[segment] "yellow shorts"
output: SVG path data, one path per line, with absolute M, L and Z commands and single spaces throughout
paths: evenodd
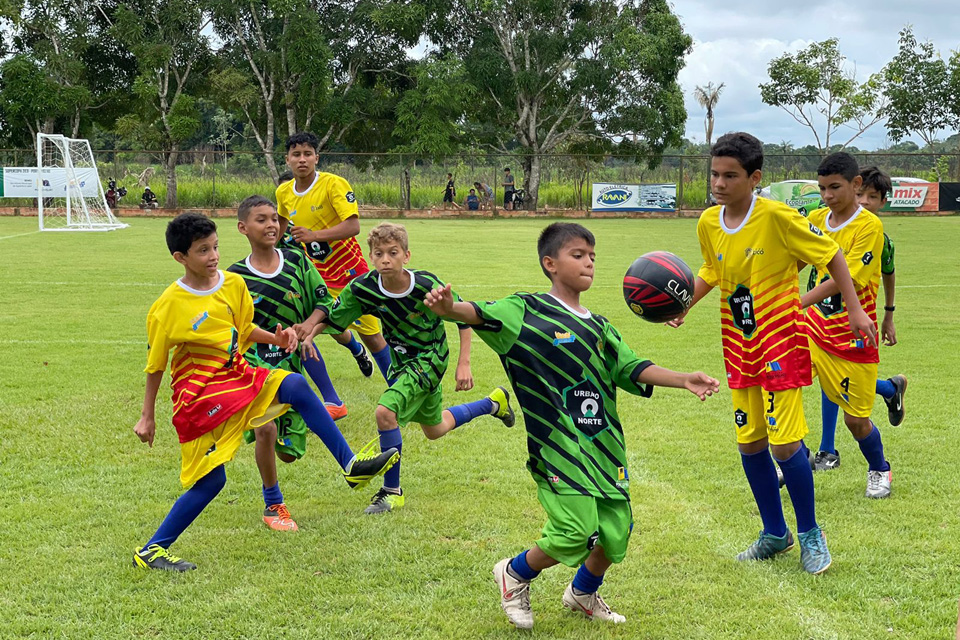
M 850 361 L 825 351 L 811 339 L 810 348 L 813 375 L 818 377 L 823 392 L 847 414 L 854 417 L 870 417 L 874 406 L 878 368 L 878 363 L 863 363 Z
M 734 407 L 734 419 L 737 430 L 737 444 L 746 444 L 768 438 L 771 445 L 784 445 L 802 440 L 809 431 L 804 417 L 801 388 L 790 389 L 779 391 L 766 391 L 760 385 L 741 389 L 730 389 Z
M 277 394 L 281 382 L 290 372 L 277 369 L 272 371 L 254 401 L 212 430 L 191 441 L 181 443 L 181 483 L 187 489 L 218 466 L 232 460 L 238 448 L 244 444 L 243 432 L 266 424 L 290 410 L 290 404 L 282 404 L 277 401 Z
M 358 320 L 353 323 L 352 329 L 357 331 L 360 335 L 375 335 L 381 332 L 381 327 L 378 319 L 371 315 L 363 315 Z M 342 291 L 342 288 L 339 289 L 330 287 L 328 290 L 332 297 L 336 300 Z

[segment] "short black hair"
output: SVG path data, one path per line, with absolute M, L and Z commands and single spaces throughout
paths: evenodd
M 261 195 L 251 195 L 245 199 L 239 204 L 237 212 L 237 217 L 239 221 L 245 221 L 248 217 L 252 209 L 261 206 L 270 206 L 274 211 L 278 210 L 275 204 L 267 198 Z
M 448 177 L 452 177 L 453 175 L 453 174 L 448 172 L 447 175 Z
M 195 213 L 182 213 L 168 223 L 165 235 L 167 245 L 171 255 L 177 252 L 184 254 L 188 252 L 194 241 L 206 238 L 218 231 L 216 225 L 212 220 L 201 214 Z
M 297 132 L 289 137 L 286 142 L 285 148 L 287 153 L 295 146 L 305 144 L 311 146 L 317 153 L 319 149 L 319 140 L 316 135 L 310 132 Z
M 511 171 L 510 167 L 506 167 L 505 166 L 504 171 L 507 172 Z
M 711 148 L 710 157 L 731 157 L 736 159 L 745 170 L 748 176 L 752 175 L 756 170 L 762 170 L 764 158 L 762 142 L 753 135 L 743 132 L 732 132 L 721 136 Z
M 475 182 L 473 183 L 475 187 L 480 188 L 481 184 L 480 182 Z
M 279 175 L 279 180 L 281 183 L 288 182 L 294 178 L 292 171 L 288 170 Z
M 871 166 L 861 170 L 860 175 L 863 181 L 862 188 L 864 189 L 871 188 L 876 190 L 880 195 L 882 200 L 885 200 L 892 191 L 892 184 L 890 176 L 875 166 Z
M 572 240 L 579 238 L 585 240 L 591 247 L 596 245 L 595 237 L 589 230 L 580 224 L 563 222 L 557 222 L 549 225 L 542 231 L 538 239 L 537 248 L 541 268 L 545 275 L 550 279 L 550 274 L 543 265 L 543 258 L 547 256 L 555 259 L 563 247 Z
M 824 158 L 819 165 L 817 171 L 818 176 L 841 175 L 846 181 L 850 182 L 860 174 L 859 166 L 855 158 L 850 154 L 842 151 L 833 153 Z

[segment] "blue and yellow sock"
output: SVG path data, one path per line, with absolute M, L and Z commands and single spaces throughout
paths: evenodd
M 781 537 L 786 534 L 787 529 L 783 513 L 779 490 L 779 483 L 773 460 L 767 448 L 757 453 L 751 454 L 741 453 L 742 465 L 759 510 L 765 534 Z
M 835 453 L 835 435 L 839 411 L 839 406 L 827 397 L 828 396 L 821 390 L 821 402 L 822 432 L 819 450 L 831 453 Z
M 882 380 L 878 379 L 876 382 L 876 393 L 887 399 L 892 398 L 896 393 L 896 385 L 888 379 Z
M 873 427 L 870 433 L 864 438 L 858 441 L 861 451 L 868 462 L 868 468 L 872 471 L 890 471 L 890 466 L 884 456 L 883 446 L 880 431 L 871 421 Z
M 394 447 L 400 452 L 402 449 L 402 437 L 400 428 L 398 427 L 385 431 L 379 431 L 379 438 L 381 451 Z M 401 462 L 399 461 L 383 475 L 383 488 L 400 490 L 400 468 Z
M 145 546 L 156 544 L 164 548 L 169 548 L 210 502 L 215 498 L 225 485 L 226 479 L 224 466 L 220 465 L 199 480 L 176 501 L 168 514 L 158 529 Z
M 303 366 L 309 376 L 316 386 L 324 401 L 337 405 L 342 405 L 343 403 L 336 391 L 330 378 L 323 357 L 317 349 L 318 360 L 314 360 L 310 358 L 300 358 Z M 314 342 L 314 347 L 316 350 L 316 345 Z
M 285 377 L 281 383 L 278 391 L 277 398 L 281 403 L 290 404 L 301 416 L 309 429 L 321 439 L 343 470 L 347 470 L 353 459 L 354 455 L 348 444 L 318 397 L 312 390 L 304 377 L 298 374 L 290 374 Z
M 448 409 L 454 418 L 455 424 L 454 428 L 459 427 L 476 418 L 483 415 L 489 415 L 493 411 L 494 403 L 490 398 L 484 398 L 479 400 L 449 407 Z
M 262 490 L 265 507 L 269 508 L 271 506 L 283 503 L 283 497 L 278 483 L 268 489 L 266 486 L 262 486 Z
M 809 451 L 801 440 L 799 449 L 786 460 L 778 461 L 783 472 L 785 483 L 792 502 L 797 520 L 797 533 L 804 533 L 818 526 L 815 515 L 815 500 L 813 474 L 809 461 Z

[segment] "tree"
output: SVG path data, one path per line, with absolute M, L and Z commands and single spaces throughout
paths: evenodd
M 177 208 L 177 183 L 176 168 L 182 147 L 200 128 L 200 117 L 195 100 L 204 88 L 205 77 L 212 63 L 207 37 L 202 33 L 208 24 L 202 0 L 130 0 L 117 11 L 114 35 L 123 41 L 137 59 L 138 71 L 133 90 L 138 102 L 136 110 L 118 119 L 116 126 L 118 133 L 136 139 L 149 148 L 159 149 L 166 173 L 167 192 L 164 207 Z
M 843 127 L 853 132 L 838 148 L 844 148 L 883 118 L 884 102 L 878 87 L 880 83 L 879 75 L 875 74 L 863 83 L 856 81 L 854 73 L 846 68 L 846 59 L 839 51 L 837 38 L 832 38 L 821 42 L 815 42 L 795 54 L 786 54 L 772 60 L 768 67 L 770 82 L 759 85 L 763 102 L 769 105 L 779 107 L 788 113 L 799 123 L 809 128 L 814 136 L 817 147 L 822 155 L 835 149 L 834 135 Z
M 725 86 L 724 82 L 715 87 L 711 81 L 705 87 L 697 86 L 694 91 L 694 97 L 697 101 L 699 105 L 705 109 L 705 139 L 707 148 L 711 148 L 714 125 L 714 109 Z M 709 200 L 710 192 L 710 168 L 708 162 L 707 171 L 707 199 L 706 204 L 710 204 Z
M 692 44 L 665 0 L 462 0 L 460 25 L 449 28 L 447 37 L 439 43 L 461 53 L 479 95 L 470 118 L 484 124 L 475 131 L 478 138 L 501 152 L 519 151 L 528 203 L 537 206 L 542 156 L 552 152 L 573 136 L 587 136 L 611 143 L 625 137 L 637 137 L 637 154 L 658 154 L 666 145 L 679 143 L 686 117 L 682 93 L 675 79 Z

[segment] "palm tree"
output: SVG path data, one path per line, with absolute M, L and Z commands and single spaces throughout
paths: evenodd
M 706 142 L 708 149 L 711 145 L 714 126 L 714 109 L 725 86 L 724 82 L 715 87 L 711 81 L 705 87 L 697 85 L 694 91 L 694 96 L 698 103 L 706 110 L 705 123 Z M 707 171 L 707 203 L 709 206 L 710 183 L 709 179 L 710 175 L 709 164 L 708 162 Z

